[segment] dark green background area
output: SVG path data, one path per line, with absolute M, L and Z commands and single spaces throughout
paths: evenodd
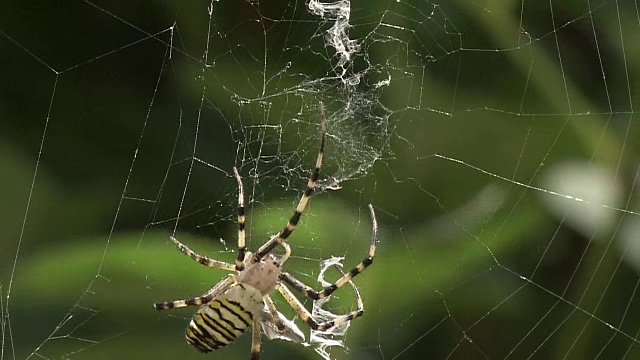
M 230 170 L 238 165 L 247 190 L 248 244 L 254 249 L 283 227 L 294 208 L 318 149 L 318 102 L 327 104 L 329 133 L 324 181 L 346 170 L 340 190 L 319 192 L 312 200 L 291 240 L 294 254 L 286 269 L 316 288 L 320 259 L 344 255 L 346 268 L 357 264 L 366 254 L 372 229 L 367 204 L 373 203 L 381 230 L 375 264 L 356 279 L 367 311 L 346 333 L 347 351 L 336 349 L 331 354 L 337 359 L 564 359 L 631 359 L 639 356 L 638 278 L 632 256 L 622 257 L 615 226 L 588 235 L 545 207 L 544 174 L 573 161 L 612 173 L 624 201 L 607 205 L 615 220 L 638 222 L 637 172 L 640 129 L 637 119 L 640 27 L 634 3 L 583 0 L 570 2 L 352 1 L 350 37 L 365 45 L 350 71 L 373 69 L 355 91 L 347 92 L 336 78 L 334 49 L 324 45 L 324 34 L 333 24 L 307 12 L 305 1 L 218 1 L 210 18 L 204 1 L 111 2 L 49 1 L 10 2 L 0 5 L 0 282 L 3 356 L 8 358 L 87 359 L 245 359 L 249 357 L 250 335 L 224 350 L 203 357 L 184 342 L 183 332 L 195 308 L 157 313 L 152 303 L 200 295 L 223 277 L 225 272 L 203 268 L 178 252 L 168 238 L 173 233 L 199 253 L 232 263 L 236 238 L 235 209 L 237 187 Z M 319 359 L 311 348 L 263 338 L 262 358 Z M 356 306 L 352 290 L 343 288 L 327 306 L 338 314 Z M 358 124 L 370 130 L 358 145 L 344 143 L 348 130 L 338 124 Z M 380 153 L 372 167 L 358 175 L 354 158 L 365 156 L 367 147 Z M 347 122 L 337 122 L 349 104 L 362 106 Z M 294 315 L 281 298 L 273 296 L 284 313 Z M 373 86 L 388 75 L 389 87 Z M 371 109 L 362 105 L 378 96 Z

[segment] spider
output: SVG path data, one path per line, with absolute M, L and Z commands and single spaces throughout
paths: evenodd
M 377 223 L 372 205 L 368 205 L 372 222 L 372 235 L 368 256 L 349 272 L 343 274 L 336 282 L 320 291 L 316 291 L 284 270 L 283 265 L 291 255 L 291 250 L 287 240 L 296 227 L 317 183 L 324 155 L 326 131 L 326 119 L 322 105 L 320 103 L 321 131 L 320 148 L 317 157 L 315 167 L 310 176 L 306 187 L 293 214 L 284 228 L 265 243 L 254 253 L 247 250 L 245 243 L 245 209 L 243 183 L 237 169 L 233 167 L 233 173 L 238 185 L 238 202 L 237 213 L 238 235 L 238 253 L 234 264 L 228 263 L 197 254 L 174 237 L 170 238 L 181 252 L 203 265 L 236 273 L 227 276 L 202 295 L 191 299 L 154 303 L 155 310 L 164 310 L 189 306 L 200 306 L 186 330 L 186 341 L 200 351 L 206 353 L 230 344 L 248 328 L 252 327 L 252 343 L 250 359 L 255 360 L 259 359 L 261 343 L 261 327 L 269 339 L 279 338 L 295 342 L 303 342 L 305 338 L 299 329 L 279 312 L 270 296 L 276 289 L 305 323 L 313 330 L 324 331 L 346 323 L 364 314 L 363 302 L 357 289 L 351 280 L 372 264 L 376 249 Z M 328 321 L 322 322 L 316 320 L 289 288 L 285 284 L 314 300 L 324 299 L 349 282 L 356 295 L 357 309 Z M 278 246 L 284 247 L 284 253 L 280 258 L 271 253 Z

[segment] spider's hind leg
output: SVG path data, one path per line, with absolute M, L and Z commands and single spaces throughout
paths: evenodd
M 217 260 L 198 254 L 192 250 L 187 246 L 174 237 L 172 235 L 170 238 L 181 252 L 191 258 L 195 261 L 203 265 L 213 268 L 221 269 L 229 271 L 235 271 L 235 266 L 231 264 L 221 261 Z
M 260 356 L 261 342 L 261 329 L 258 317 L 256 317 L 252 324 L 252 342 L 250 360 L 258 360 Z
M 198 297 L 193 298 L 189 299 L 169 301 L 156 303 L 154 305 L 155 310 L 166 310 L 175 308 L 179 308 L 189 306 L 198 306 L 209 302 L 220 294 L 230 285 L 236 281 L 235 276 L 233 275 L 228 275 L 227 277 L 218 283 L 206 293 Z

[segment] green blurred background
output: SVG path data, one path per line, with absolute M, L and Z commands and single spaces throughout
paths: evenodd
M 225 273 L 204 268 L 177 252 L 168 237 L 173 234 L 202 254 L 231 262 L 234 258 L 236 185 L 230 168 L 238 166 L 247 190 L 249 246 L 255 248 L 287 223 L 318 150 L 319 101 L 325 103 L 330 126 L 322 187 L 339 183 L 343 189 L 317 193 L 291 239 L 294 255 L 286 269 L 316 288 L 321 259 L 344 255 L 346 268 L 354 265 L 366 255 L 372 227 L 366 204 L 373 203 L 381 229 L 375 264 L 356 280 L 365 303 L 366 315 L 354 322 L 345 339 L 348 350 L 333 348 L 332 359 L 526 359 L 638 359 L 640 253 L 637 181 L 640 128 L 637 121 L 640 25 L 636 4 L 606 1 L 352 1 L 348 33 L 361 47 L 343 67 L 325 36 L 337 18 L 314 16 L 304 1 L 222 1 L 211 4 L 203 1 L 122 2 L 38 1 L 2 3 L 0 17 L 0 264 L 2 359 L 249 358 L 250 335 L 213 354 L 203 356 L 184 343 L 183 332 L 195 308 L 156 313 L 153 302 L 201 295 Z M 263 339 L 262 359 L 319 359 L 310 347 Z M 327 306 L 337 314 L 351 310 L 355 303 L 352 290 L 341 290 Z

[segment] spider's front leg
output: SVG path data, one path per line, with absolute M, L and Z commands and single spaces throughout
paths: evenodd
M 325 148 L 327 127 L 326 118 L 323 105 L 320 102 L 321 124 L 321 136 L 320 147 L 318 153 L 314 170 L 311 173 L 308 179 L 307 185 L 303 193 L 295 210 L 288 223 L 277 235 L 273 237 L 266 243 L 259 248 L 255 255 L 256 259 L 260 260 L 274 249 L 277 245 L 282 245 L 295 229 L 305 209 L 310 198 L 313 193 L 318 180 L 323 160 Z
M 245 261 L 246 247 L 245 238 L 246 234 L 245 227 L 245 222 L 246 218 L 245 213 L 244 194 L 244 190 L 242 180 L 236 167 L 233 167 L 234 176 L 236 179 L 238 186 L 238 200 L 237 213 L 238 235 L 237 243 L 238 248 L 238 252 L 235 263 L 235 268 L 238 272 L 243 270 L 245 266 L 244 259 Z
M 368 256 L 362 260 L 359 264 L 347 273 L 343 273 L 341 277 L 334 283 L 326 287 L 321 291 L 317 291 L 305 284 L 288 273 L 283 271 L 280 275 L 279 279 L 313 300 L 318 300 L 329 296 L 338 289 L 348 283 L 352 286 L 358 299 L 358 309 L 328 322 L 319 324 L 312 317 L 306 309 L 292 293 L 289 289 L 280 284 L 276 287 L 289 303 L 299 314 L 307 324 L 315 330 L 324 330 L 351 320 L 362 315 L 364 311 L 359 292 L 351 280 L 362 272 L 372 264 L 375 255 L 377 238 L 377 231 L 378 227 L 373 206 L 369 204 L 369 208 L 372 221 L 372 236 Z
M 350 284 L 356 295 L 357 303 L 357 309 L 346 314 L 335 317 L 333 320 L 322 322 L 318 322 L 287 287 L 281 284 L 276 285 L 278 290 L 289 304 L 292 307 L 305 323 L 314 330 L 325 331 L 337 326 L 338 327 L 354 319 L 363 315 L 364 311 L 364 305 L 359 291 L 353 282 L 349 280 L 348 283 Z
M 310 287 L 286 272 L 281 272 L 280 279 L 302 293 L 314 300 L 318 300 L 331 295 L 335 291 L 350 281 L 356 276 L 365 271 L 367 267 L 371 265 L 375 256 L 377 237 L 377 230 L 378 228 L 374 210 L 371 204 L 368 205 L 372 221 L 372 236 L 368 256 L 362 260 L 359 264 L 347 273 L 342 275 L 334 284 L 328 286 L 319 292 Z

